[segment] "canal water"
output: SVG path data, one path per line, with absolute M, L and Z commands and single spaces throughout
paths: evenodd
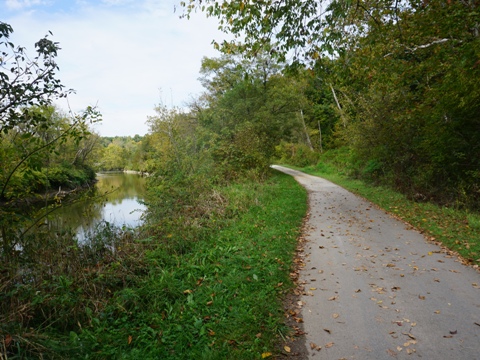
M 134 228 L 140 225 L 142 221 L 141 217 L 143 212 L 147 208 L 142 203 L 145 192 L 145 178 L 137 174 L 123 173 L 101 173 L 97 175 L 97 182 L 93 191 L 88 192 L 73 204 L 60 208 L 53 213 L 48 222 L 58 229 L 72 229 L 76 233 L 77 237 L 80 242 L 84 241 L 99 225 L 107 223 L 114 226 L 124 228 Z

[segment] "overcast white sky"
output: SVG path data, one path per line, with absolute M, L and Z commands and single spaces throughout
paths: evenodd
M 145 123 L 147 116 L 154 115 L 153 107 L 161 102 L 168 106 L 183 106 L 187 101 L 201 93 L 203 89 L 198 81 L 201 58 L 219 56 L 211 44 L 213 39 L 222 40 L 225 36 L 218 31 L 216 19 L 207 19 L 204 14 L 196 14 L 189 20 L 178 18 L 182 11 L 177 0 L 0 0 L 0 20 L 12 25 L 14 32 L 10 40 L 16 45 L 26 46 L 33 58 L 34 43 L 51 31 L 54 36 L 49 38 L 60 43 L 61 50 L 57 60 L 60 70 L 58 77 L 66 87 L 76 89 L 76 94 L 69 96 L 69 102 L 72 110 L 77 112 L 89 105 L 97 104 L 103 116 L 103 123 L 95 128 L 103 136 L 146 134 L 148 129 Z M 66 103 L 59 103 L 61 109 L 68 110 Z

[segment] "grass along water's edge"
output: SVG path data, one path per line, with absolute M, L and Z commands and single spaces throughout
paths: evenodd
M 166 256 L 161 247 L 147 254 L 148 273 L 133 281 L 131 285 L 114 294 L 112 300 L 99 315 L 91 318 L 90 324 L 77 333 L 71 333 L 71 339 L 76 345 L 79 358 L 101 359 L 108 358 L 130 359 L 147 358 L 182 359 L 260 359 L 264 354 L 275 353 L 276 344 L 289 330 L 284 324 L 283 298 L 292 289 L 293 284 L 289 276 L 300 230 L 307 208 L 307 193 L 292 177 L 275 172 L 269 180 L 261 184 L 255 183 L 238 184 L 219 189 L 232 208 L 243 208 L 235 204 L 248 204 L 246 211 L 240 209 L 237 215 L 229 219 L 215 219 L 216 225 L 202 239 L 191 244 L 187 250 Z

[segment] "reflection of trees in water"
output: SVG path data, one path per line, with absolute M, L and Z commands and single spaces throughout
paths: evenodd
M 89 231 L 97 224 L 103 220 L 110 221 L 110 219 L 103 219 L 104 215 L 103 209 L 107 204 L 120 205 L 124 199 L 142 199 L 145 192 L 145 179 L 138 175 L 118 173 L 119 174 L 101 174 L 97 177 L 98 181 L 95 188 L 81 195 L 81 198 L 72 204 L 58 209 L 48 216 L 46 223 L 50 229 L 54 231 L 71 229 L 74 231 L 80 229 L 84 231 Z
M 74 230 L 80 227 L 89 227 L 94 222 L 102 220 L 102 208 L 105 202 L 105 198 L 96 188 L 82 195 L 82 198 L 76 200 L 76 202 L 67 206 L 58 209 L 50 215 L 48 217 L 48 224 L 50 229 L 53 230 L 62 229 L 60 230 L 72 229 Z
M 136 198 L 143 199 L 145 192 L 145 178 L 134 174 L 122 174 L 124 173 L 116 174 L 100 174 L 96 177 L 98 181 L 96 187 L 100 193 L 111 192 L 107 197 L 109 202 L 120 205 L 123 199 L 134 199 Z

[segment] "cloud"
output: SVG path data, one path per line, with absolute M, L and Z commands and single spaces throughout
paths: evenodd
M 31 8 L 31 7 L 39 5 L 44 5 L 49 3 L 49 1 L 39 0 L 6 0 L 5 3 L 7 9 L 14 10 L 18 10 Z
M 145 123 L 147 116 L 153 115 L 153 107 L 161 101 L 169 106 L 182 106 L 187 100 L 203 91 L 198 79 L 202 56 L 218 56 L 211 45 L 212 39 L 221 37 L 215 21 L 200 14 L 188 20 L 179 19 L 179 13 L 174 13 L 174 1 L 140 1 L 104 0 L 102 5 L 98 2 L 85 2 L 74 8 L 38 9 L 28 12 L 18 12 L 5 21 L 14 27 L 13 41 L 23 46 L 31 45 L 50 30 L 53 34 L 52 40 L 59 42 L 62 49 L 59 53 L 58 62 L 60 69 L 59 77 L 66 87 L 76 89 L 76 95 L 70 96 L 69 101 L 73 111 L 79 111 L 89 105 L 98 105 L 105 121 L 98 131 L 104 136 L 144 134 L 147 130 Z

